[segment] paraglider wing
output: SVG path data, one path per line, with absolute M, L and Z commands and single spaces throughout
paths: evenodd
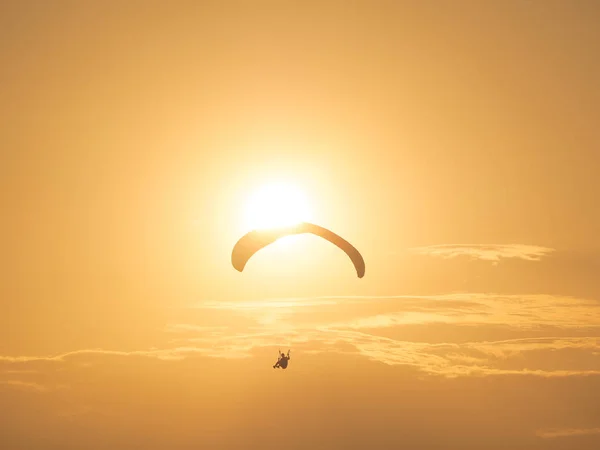
M 320 226 L 310 223 L 304 222 L 297 225 L 269 230 L 255 230 L 248 233 L 238 240 L 232 251 L 232 264 L 236 270 L 242 272 L 249 259 L 257 252 L 261 249 L 273 243 L 279 239 L 290 235 L 310 233 L 320 237 L 330 242 L 335 245 L 346 253 L 353 263 L 359 278 L 363 278 L 365 271 L 365 263 L 363 258 L 359 251 L 347 241 L 333 232 Z

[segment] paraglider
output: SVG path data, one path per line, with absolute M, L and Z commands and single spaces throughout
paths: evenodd
M 242 273 L 250 258 L 260 250 L 284 237 L 301 234 L 313 234 L 330 242 L 346 253 L 353 264 L 358 278 L 363 278 L 365 273 L 365 263 L 363 258 L 359 251 L 347 241 L 332 231 L 320 226 L 306 222 L 302 222 L 296 225 L 266 230 L 256 230 L 248 232 L 237 241 L 233 248 L 231 256 L 231 261 L 234 268 Z M 277 361 L 273 366 L 274 369 L 278 368 L 287 369 L 290 358 L 290 349 L 286 355 L 279 351 Z
M 278 228 L 271 230 L 257 230 L 251 231 L 240 238 L 233 248 L 231 258 L 233 267 L 242 273 L 249 259 L 257 252 L 263 248 L 286 236 L 309 233 L 320 237 L 332 243 L 346 253 L 352 262 L 359 278 L 363 277 L 365 273 L 365 263 L 363 258 L 359 251 L 347 241 L 333 232 L 320 226 L 311 223 L 303 222 L 296 225 Z
M 273 368 L 279 368 L 286 369 L 288 365 L 288 363 L 290 359 L 290 350 L 288 350 L 287 355 L 287 357 L 283 352 L 279 351 L 278 353 L 280 353 L 278 360 L 274 366 L 273 364 Z

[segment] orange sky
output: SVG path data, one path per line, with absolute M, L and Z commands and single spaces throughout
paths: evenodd
M 600 444 L 600 209 L 595 205 L 600 191 L 600 27 L 600 8 L 595 1 L 210 1 L 25 1 L 0 1 L 0 237 L 4 256 L 0 274 L 0 449 L 263 449 L 267 448 L 380 449 L 596 449 Z M 231 266 L 231 248 L 248 227 L 248 197 L 263 185 L 282 180 L 305 194 L 312 221 L 335 231 L 359 248 L 366 261 L 366 276 L 359 280 L 346 256 L 330 244 L 307 235 L 256 254 L 241 274 Z M 272 369 L 278 347 L 293 350 L 287 371 Z

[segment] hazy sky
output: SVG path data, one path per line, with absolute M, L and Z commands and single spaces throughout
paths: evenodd
M 600 4 L 595 1 L 223 1 L 0 1 L 0 235 L 3 258 L 0 275 L 0 448 L 9 450 L 32 449 L 294 449 L 595 449 L 600 447 L 600 167 Z M 306 219 L 336 231 L 363 252 L 367 275 L 359 280 L 346 254 L 311 235 L 280 242 L 254 256 L 242 274 L 231 266 L 231 248 L 251 224 L 251 194 L 273 182 L 285 182 L 306 197 Z M 279 348 L 292 351 L 288 370 L 272 370 Z

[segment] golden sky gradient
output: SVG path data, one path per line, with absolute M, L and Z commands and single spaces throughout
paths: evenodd
M 124 449 L 439 449 L 600 449 L 600 131 L 600 3 L 591 0 L 453 1 L 177 1 L 0 1 L 0 183 L 2 264 L 0 274 L 0 449 Z M 358 248 L 366 261 L 366 276 L 360 280 L 344 252 L 313 236 L 296 236 L 258 252 L 241 274 L 231 266 L 231 248 L 246 231 L 287 219 L 307 220 L 335 231 Z M 279 349 L 292 348 L 288 370 L 272 370 Z M 274 210 L 260 193 L 278 197 Z

